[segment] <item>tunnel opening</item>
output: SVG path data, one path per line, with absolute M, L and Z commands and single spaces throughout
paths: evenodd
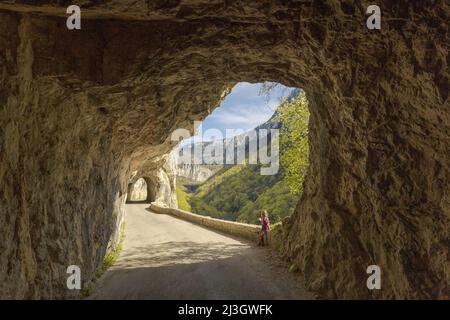
M 133 182 L 128 184 L 126 203 L 150 203 L 155 200 L 155 196 L 154 191 L 152 187 L 152 183 L 153 183 L 149 177 L 141 177 Z
M 135 202 L 143 202 L 148 200 L 147 184 L 145 180 L 146 179 L 140 178 L 133 183 L 130 183 L 128 187 L 127 200 L 128 203 Z
M 292 215 L 297 203 L 301 196 L 303 183 L 308 169 L 309 147 L 308 139 L 309 107 L 305 92 L 299 88 L 288 87 L 276 82 L 265 82 L 255 83 L 241 82 L 237 83 L 221 103 L 198 127 L 195 135 L 183 140 L 173 149 L 176 180 L 176 191 L 178 208 L 198 214 L 226 220 L 259 225 L 262 211 L 267 210 L 271 222 L 275 224 Z M 270 163 L 263 163 L 262 154 L 271 159 Z
M 132 239 L 152 237 L 153 243 L 146 248 L 140 247 L 141 252 L 131 251 L 137 256 L 140 252 L 153 261 L 152 272 L 161 272 L 169 265 L 175 270 L 192 268 L 198 265 L 204 268 L 218 264 L 234 263 L 247 260 L 248 265 L 252 265 L 254 237 L 250 241 L 217 239 L 206 231 L 196 230 L 194 239 L 188 232 L 191 227 L 166 217 L 155 214 L 155 204 L 167 208 L 178 208 L 192 213 L 235 222 L 241 222 L 254 225 L 260 223 L 259 219 L 263 210 L 267 210 L 272 224 L 279 225 L 283 219 L 292 216 L 302 191 L 291 187 L 301 185 L 306 175 L 309 155 L 308 140 L 309 107 L 304 90 L 272 82 L 238 82 L 209 116 L 204 119 L 192 136 L 183 140 L 169 154 L 158 166 L 141 163 L 142 167 L 132 174 L 132 181 L 129 185 L 127 214 L 130 218 L 129 226 L 140 225 L 129 232 Z M 134 221 L 142 216 L 143 208 L 136 205 L 146 197 L 144 181 L 139 177 L 145 172 L 152 172 L 146 186 L 153 186 L 152 204 L 146 208 L 145 214 L 157 228 L 151 226 L 143 220 L 138 223 Z M 134 269 L 131 265 L 131 258 L 110 273 L 122 279 L 124 269 Z M 288 167 L 295 159 L 295 170 L 289 173 L 291 182 L 286 178 Z M 134 273 L 128 272 L 130 279 L 149 270 L 138 270 Z M 170 241 L 165 237 L 176 232 L 179 241 Z M 191 155 L 188 162 L 179 161 L 181 155 Z M 266 288 L 260 288 L 262 297 L 270 297 Z M 175 203 L 170 203 L 171 198 L 163 195 L 175 194 Z M 249 281 L 254 281 L 250 274 L 243 275 Z M 264 174 L 264 169 L 277 169 Z M 176 231 L 166 230 L 168 224 Z M 293 135 L 298 137 L 297 142 L 292 139 Z M 184 291 L 174 290 L 174 295 Z M 113 296 L 104 291 L 103 296 Z M 252 297 L 243 292 L 242 297 Z M 145 235 L 139 234 L 145 227 Z M 227 156 L 232 149 L 232 158 Z M 186 273 L 195 278 L 195 273 Z M 221 231 L 216 229 L 205 227 L 210 230 Z M 301 175 L 301 181 L 296 176 Z M 181 128 L 183 132 L 189 131 Z

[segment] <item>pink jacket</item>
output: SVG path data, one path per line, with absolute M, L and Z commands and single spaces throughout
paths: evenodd
M 265 231 L 269 231 L 270 229 L 270 222 L 268 218 L 269 217 L 264 217 L 262 221 L 262 230 Z

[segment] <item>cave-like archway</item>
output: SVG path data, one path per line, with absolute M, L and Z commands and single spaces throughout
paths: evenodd
M 66 30 L 65 8 L 52 1 L 39 1 L 39 5 L 25 5 L 30 1 L 0 2 L 0 85 L 0 138 L 2 149 L 0 160 L 0 247 L 0 296 L 12 298 L 47 298 L 66 297 L 75 294 L 64 289 L 67 264 L 80 264 L 84 280 L 90 279 L 106 252 L 116 245 L 130 176 L 136 170 L 154 173 L 164 169 L 161 157 L 170 150 L 169 134 L 174 128 L 192 127 L 192 120 L 204 118 L 231 86 L 240 81 L 273 81 L 305 89 L 311 104 L 310 140 L 311 144 L 309 176 L 294 216 L 285 226 L 285 255 L 298 265 L 309 287 L 328 297 L 349 298 L 381 297 L 385 298 L 450 297 L 448 276 L 450 215 L 450 157 L 448 151 L 450 143 L 448 32 L 449 6 L 444 2 L 378 0 L 383 12 L 382 30 L 368 30 L 365 24 L 366 8 L 357 1 L 250 1 L 215 3 L 174 1 L 150 3 L 143 0 L 114 2 L 113 7 L 97 1 L 86 1 L 81 30 Z M 366 267 L 378 264 L 383 270 L 383 291 L 368 291 L 366 285 Z M 161 174 L 158 179 L 170 179 Z
M 127 198 L 126 203 L 139 202 L 143 202 L 150 203 L 155 201 L 156 195 L 155 187 L 152 184 L 154 183 L 150 177 L 142 177 L 128 184 L 127 193 Z

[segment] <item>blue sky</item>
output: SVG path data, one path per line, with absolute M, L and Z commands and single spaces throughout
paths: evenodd
M 204 133 L 209 129 L 219 129 L 225 138 L 225 129 L 241 129 L 245 131 L 252 129 L 265 122 L 271 117 L 282 99 L 288 95 L 294 89 L 280 85 L 276 86 L 270 93 L 269 97 L 265 94 L 259 94 L 263 83 L 258 83 L 254 84 L 246 82 L 239 82 L 232 90 L 219 107 L 214 110 L 202 123 L 202 129 Z M 203 139 L 209 138 L 206 134 Z

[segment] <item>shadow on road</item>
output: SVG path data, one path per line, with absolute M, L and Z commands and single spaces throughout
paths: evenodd
M 233 244 L 217 242 L 209 242 L 201 243 L 189 241 L 185 241 L 179 242 L 171 241 L 162 243 L 149 245 L 141 247 L 135 247 L 129 250 L 121 256 L 120 262 L 116 263 L 116 268 L 124 268 L 150 264 L 154 266 L 166 266 L 184 264 L 188 264 L 207 261 L 229 258 L 233 256 L 246 254 L 249 249 L 247 245 L 243 244 Z

